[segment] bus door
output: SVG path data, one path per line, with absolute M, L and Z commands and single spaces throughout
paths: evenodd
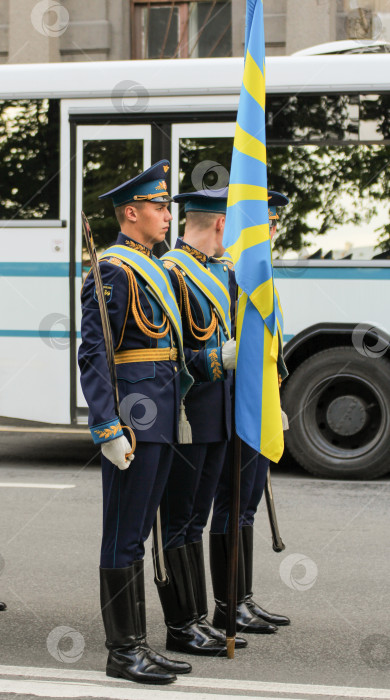
M 184 124 L 178 123 L 172 125 L 171 182 L 172 194 L 204 189 L 209 190 L 222 188 L 228 185 L 234 134 L 235 130 L 235 122 L 201 122 L 193 124 Z M 174 247 L 177 236 L 183 234 L 184 219 L 180 215 L 178 204 L 172 203 L 173 220 L 171 224 L 171 246 Z
M 73 183 L 75 193 L 73 199 L 74 220 L 73 225 L 74 264 L 75 276 L 73 307 L 75 338 L 72 360 L 71 404 L 73 420 L 82 423 L 87 422 L 87 406 L 81 389 L 77 361 L 77 353 L 81 340 L 81 317 L 80 294 L 82 284 L 90 268 L 89 260 L 82 234 L 81 211 L 85 212 L 90 223 L 98 255 L 106 248 L 115 242 L 119 228 L 114 212 L 111 200 L 99 201 L 98 197 L 119 184 L 135 176 L 151 165 L 151 125 L 109 125 L 105 124 L 87 125 L 76 125 L 75 148 L 76 152 Z

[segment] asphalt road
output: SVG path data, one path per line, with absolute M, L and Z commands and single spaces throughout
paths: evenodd
M 318 697 L 346 697 L 341 687 L 388 689 L 382 692 L 352 696 L 390 698 L 390 540 L 389 477 L 371 482 L 324 481 L 287 467 L 275 472 L 273 483 L 281 533 L 287 547 L 284 553 L 273 553 L 265 509 L 262 505 L 256 521 L 255 550 L 255 598 L 269 610 L 290 615 L 293 624 L 270 636 L 248 635 L 249 649 L 237 652 L 234 660 L 192 657 L 193 675 L 181 679 L 182 694 L 191 693 L 191 682 L 203 689 L 196 697 L 244 697 L 313 697 L 316 686 L 341 686 L 338 692 L 319 691 Z M 54 676 L 73 678 L 72 692 L 77 692 L 76 680 L 87 684 L 92 697 L 139 697 L 138 685 L 117 683 L 100 696 L 106 657 L 103 628 L 99 610 L 98 565 L 101 523 L 101 492 L 98 453 L 87 434 L 0 433 L 0 600 L 6 600 L 9 610 L 0 614 L 0 698 L 33 697 L 43 694 L 31 679 L 26 689 L 23 678 Z M 149 643 L 158 650 L 164 650 L 165 627 L 154 583 L 148 542 L 146 564 Z M 58 694 L 46 678 L 46 697 L 88 697 L 84 695 Z M 210 612 L 212 607 L 211 583 L 208 578 Z M 154 695 L 167 691 L 154 689 Z

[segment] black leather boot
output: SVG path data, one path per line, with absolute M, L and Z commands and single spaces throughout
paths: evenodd
M 144 575 L 144 561 L 139 561 L 134 563 L 137 572 L 136 576 L 137 596 L 137 602 L 140 620 L 141 630 L 142 637 L 146 640 L 146 613 L 145 598 Z M 151 648 L 145 641 L 142 645 L 148 652 L 149 658 L 163 668 L 176 674 L 191 673 L 192 667 L 189 663 L 181 661 L 171 660 Z
M 7 609 L 7 607 L 5 603 L 4 602 L 0 602 L 0 611 L 3 611 Z
M 176 680 L 176 676 L 159 665 L 151 658 L 142 626 L 138 607 L 137 574 L 139 574 L 139 562 L 126 568 L 114 569 L 100 569 L 100 587 L 102 616 L 106 634 L 106 646 L 109 650 L 106 671 L 107 676 L 135 681 L 140 683 L 159 684 L 166 684 Z
M 228 549 L 228 534 L 220 534 L 210 533 L 210 564 L 214 594 L 216 605 L 213 620 L 213 625 L 221 628 L 226 629 L 227 595 L 227 571 Z M 273 633 L 277 631 L 277 627 L 253 615 L 245 603 L 245 586 L 244 563 L 242 545 L 241 541 L 239 547 L 237 594 L 237 610 L 236 625 L 237 631 L 245 631 L 246 633 L 267 634 Z
M 245 601 L 246 605 L 253 615 L 262 619 L 269 623 L 280 626 L 290 624 L 290 620 L 288 617 L 268 612 L 257 604 L 253 599 L 252 583 L 253 577 L 253 526 L 242 526 L 242 539 L 245 570 Z
M 222 632 L 211 625 L 207 618 L 208 611 L 207 602 L 207 595 L 205 573 L 203 547 L 203 540 L 186 545 L 189 564 L 198 618 L 198 626 L 207 634 L 222 643 L 226 645 L 226 636 Z M 248 641 L 241 637 L 235 637 L 235 648 L 239 649 L 247 647 Z
M 197 615 L 187 554 L 186 547 L 182 547 L 164 550 L 164 556 L 168 579 L 168 585 L 158 585 L 158 591 L 164 614 L 167 630 L 166 649 L 173 651 L 179 651 L 194 655 L 223 656 L 227 654 L 225 639 L 222 643 L 207 634 L 197 625 Z

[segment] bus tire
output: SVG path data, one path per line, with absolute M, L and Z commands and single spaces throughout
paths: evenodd
M 285 433 L 286 445 L 290 453 L 303 468 L 315 475 L 335 478 L 372 479 L 390 472 L 389 458 L 390 454 L 390 362 L 384 357 L 367 357 L 354 348 L 342 346 L 324 350 L 308 358 L 294 372 L 288 380 L 282 395 L 282 405 L 289 418 L 290 429 Z

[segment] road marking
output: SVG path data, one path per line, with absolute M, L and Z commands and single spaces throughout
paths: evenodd
M 100 686 L 93 684 L 70 683 L 66 684 L 49 681 L 22 681 L 0 680 L 0 692 L 16 693 L 19 695 L 24 695 L 51 698 L 100 698 L 108 700 L 156 700 L 156 696 L 161 687 L 154 686 L 153 690 L 144 690 L 132 682 L 130 688 L 128 683 L 126 687 L 116 687 Z M 172 685 L 169 683 L 169 700 L 185 700 L 186 694 L 188 699 L 188 693 L 172 691 Z M 197 700 L 220 700 L 224 696 L 204 693 L 197 694 Z M 233 700 L 239 700 L 239 696 L 228 696 Z
M 304 697 L 332 698 L 347 698 L 369 700 L 390 700 L 390 689 L 348 687 L 340 686 L 312 685 L 210 678 L 188 677 L 179 676 L 176 682 L 167 686 L 154 687 L 152 691 L 140 685 L 126 682 L 122 679 L 109 678 L 102 672 L 65 669 L 7 666 L 0 666 L 0 692 L 12 692 L 35 694 L 41 697 L 90 697 L 114 699 L 129 698 L 129 691 L 131 687 L 131 700 L 154 700 L 157 691 L 169 691 L 169 700 L 190 700 L 189 696 L 196 694 L 197 700 L 221 700 L 225 699 L 238 700 L 242 695 L 223 694 L 227 691 L 240 691 L 251 697 L 253 692 L 258 700 L 274 700 L 282 695 L 284 700 L 300 700 Z M 221 691 L 216 694 L 208 692 L 199 693 L 199 689 Z M 13 679 L 1 679 L 1 676 L 11 676 L 20 677 Z M 24 680 L 28 678 L 40 680 Z M 272 693 L 272 698 L 267 694 Z
M 46 433 L 69 434 L 90 435 L 89 429 L 55 428 L 42 428 L 7 426 L 0 426 L 0 432 L 10 432 L 33 433 Z
M 75 484 L 68 485 L 64 484 L 51 484 L 37 483 L 15 482 L 0 482 L 0 488 L 25 488 L 48 489 L 67 489 L 74 488 Z
M 194 694 L 183 691 L 172 690 L 178 682 L 165 686 L 155 686 L 151 689 L 142 689 L 136 684 L 128 682 L 125 687 L 110 687 L 106 685 L 104 687 L 93 684 L 70 683 L 66 684 L 49 681 L 22 681 L 0 680 L 0 692 L 16 693 L 20 696 L 24 695 L 51 698 L 100 698 L 106 700 L 156 700 L 157 693 L 165 693 L 170 700 L 189 700 L 189 696 Z M 201 693 L 196 691 L 196 700 L 242 700 L 242 695 L 228 695 Z M 275 696 L 269 696 L 257 695 L 258 700 L 275 700 Z M 282 700 L 294 700 L 285 696 Z

